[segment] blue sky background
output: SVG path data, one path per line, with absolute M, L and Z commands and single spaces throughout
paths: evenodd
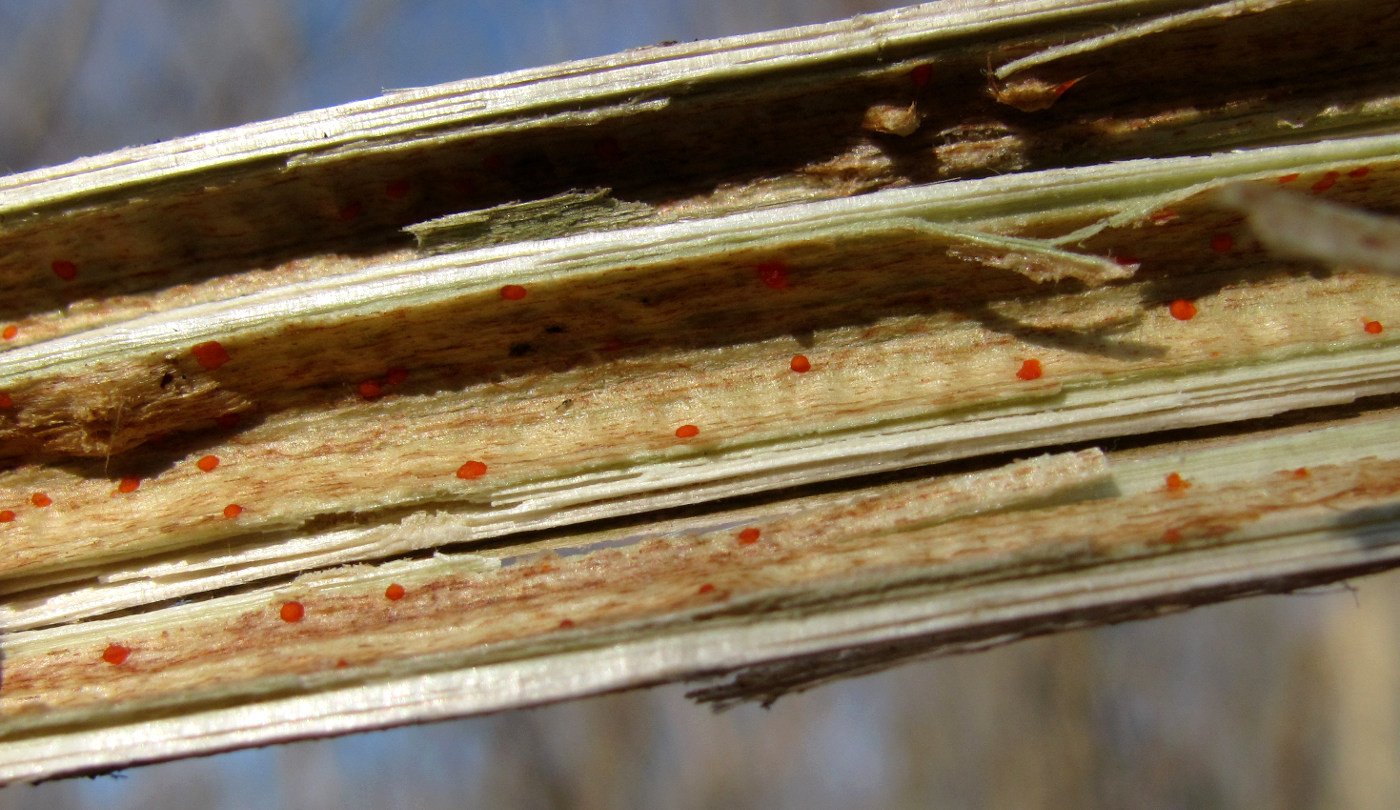
M 854 13 L 899 5 L 887 0 L 478 0 L 469 3 L 446 0 L 241 0 L 2 0 L 0 12 L 0 168 L 15 171 L 62 162 L 76 156 L 366 98 L 386 89 L 425 85 L 610 53 L 672 39 L 691 40 L 837 19 Z

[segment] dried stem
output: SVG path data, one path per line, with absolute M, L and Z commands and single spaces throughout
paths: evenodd
M 800 30 L 657 49 L 433 88 L 103 156 L 0 181 L 0 280 L 10 343 L 0 358 L 0 531 L 4 677 L 0 687 L 0 779 L 34 779 L 277 741 L 489 711 L 674 680 L 714 678 L 695 694 L 718 705 L 779 695 L 918 656 L 1342 578 L 1396 565 L 1400 501 L 1400 283 L 1384 260 L 1400 201 L 1396 2 L 1219 3 L 1115 2 L 940 4 Z

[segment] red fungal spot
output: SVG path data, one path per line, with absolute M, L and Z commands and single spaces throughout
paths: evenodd
M 227 363 L 231 359 L 229 354 L 218 341 L 208 341 L 191 346 L 191 352 L 199 364 L 207 370 L 215 370 Z
M 745 545 L 756 543 L 759 538 L 761 533 L 759 529 L 754 527 L 750 527 L 744 529 L 738 533 L 738 542 Z
M 335 665 L 336 668 L 346 668 L 349 666 L 349 662 L 345 659 L 341 658 L 343 659 L 338 659 Z
M 623 152 L 617 140 L 611 137 L 605 137 L 598 140 L 594 145 L 595 153 L 600 160 L 606 163 L 615 163 L 621 160 L 623 156 Z
M 122 478 L 116 490 L 121 493 L 130 493 L 136 491 L 140 485 L 140 479 L 133 477 Z
M 1027 381 L 1031 381 L 1042 377 L 1043 371 L 1040 361 L 1033 358 L 1025 360 L 1020 368 L 1016 373 L 1017 378 Z
M 114 666 L 124 664 L 132 650 L 125 646 L 117 644 L 110 644 L 102 654 L 102 659 L 106 662 Z
M 781 261 L 771 261 L 760 264 L 756 269 L 758 276 L 767 287 L 774 289 L 784 289 L 788 282 L 788 269 L 785 263 Z
M 561 629 L 569 629 L 575 627 L 575 622 L 570 619 L 566 618 L 561 620 L 558 626 Z
M 385 380 L 388 385 L 399 385 L 403 383 L 408 379 L 409 373 L 406 368 L 400 366 L 396 366 L 390 368 L 387 372 Z
M 71 281 L 76 278 L 78 270 L 77 266 L 71 261 L 61 260 L 54 260 L 51 265 L 52 270 L 58 278 L 64 281 Z
M 52 499 L 44 493 L 36 493 L 32 495 L 30 499 L 34 506 L 41 508 L 47 507 L 52 504 Z
M 1309 477 L 1309 470 L 1305 467 L 1296 468 L 1292 473 L 1293 477 L 1297 479 L 1301 479 Z
M 1366 320 L 1364 324 L 1364 329 L 1367 333 L 1374 334 L 1381 334 L 1383 331 L 1383 325 L 1378 321 Z
M 1179 493 L 1183 492 L 1191 486 L 1190 482 L 1184 479 L 1176 472 L 1172 472 L 1167 475 L 1165 481 L 1166 489 L 1170 492 L 1175 493 Z
M 1300 177 L 1300 173 L 1291 173 L 1279 177 L 1277 182 L 1284 183 L 1289 183 L 1295 181 Z
M 0 409 L 7 409 L 13 407 L 13 399 L 7 392 L 0 392 Z
M 301 602 L 295 601 L 290 601 L 283 604 L 280 609 L 280 618 L 284 621 L 290 623 L 295 623 L 300 621 L 305 615 L 305 609 Z
M 220 460 L 217 456 L 211 455 L 206 455 L 197 460 L 196 465 L 199 469 L 205 472 L 211 472 L 219 466 Z
M 1177 219 L 1179 215 L 1173 209 L 1167 208 L 1163 208 L 1150 214 L 1150 219 L 1156 224 L 1165 224 L 1173 221 Z
M 1138 258 L 1128 255 L 1113 256 L 1115 262 L 1121 266 L 1129 266 L 1140 265 L 1141 263 Z
M 1370 171 L 1369 167 L 1363 166 L 1352 170 L 1347 173 L 1350 178 L 1359 179 L 1366 177 Z
M 372 379 L 363 381 L 359 384 L 358 389 L 361 396 L 368 401 L 379 397 L 382 393 L 382 387 L 381 383 Z
M 527 291 L 525 287 L 513 284 L 503 286 L 500 291 L 501 297 L 506 300 L 520 300 L 526 297 Z
M 910 73 L 910 80 L 916 89 L 921 89 L 927 85 L 931 79 L 933 71 L 932 65 L 928 64 L 922 64 L 913 68 Z
M 5 340 L 12 340 L 18 335 L 18 327 L 14 325 L 7 325 L 0 334 L 0 336 Z
M 408 182 L 400 179 L 389 182 L 385 187 L 385 193 L 389 198 L 399 199 L 404 197 L 408 194 L 410 187 Z
M 220 428 L 229 429 L 236 427 L 241 422 L 241 416 L 237 413 L 231 412 L 215 417 L 215 422 Z
M 238 517 L 244 509 L 238 504 L 234 503 L 226 506 L 223 511 L 224 518 L 231 519 Z
M 1229 251 L 1234 245 L 1234 238 L 1229 234 L 1222 233 L 1212 236 L 1210 243 L 1211 249 L 1218 253 L 1224 253 Z
M 384 594 L 387 599 L 395 601 L 401 599 L 405 596 L 406 592 L 405 588 L 401 584 L 393 583 L 387 587 Z
M 456 472 L 457 477 L 463 479 L 473 479 L 478 478 L 486 474 L 487 470 L 487 465 L 482 462 L 475 460 L 469 460 L 462 465 Z
M 1324 176 L 1314 183 L 1311 188 L 1314 193 L 1319 193 L 1327 191 L 1334 186 L 1340 174 L 1334 171 L 1329 171 L 1324 174 Z
M 708 594 L 714 592 L 716 589 L 714 585 L 710 583 L 706 583 L 701 586 L 698 591 L 699 594 Z
M 1172 528 L 1173 529 L 1168 529 L 1163 533 L 1162 542 L 1166 544 L 1174 544 L 1179 543 L 1182 539 L 1182 535 L 1179 530 Z
M 1057 99 L 1061 96 L 1076 84 L 1083 80 L 1087 76 L 1083 76 L 1066 81 L 1056 86 L 1053 90 L 1054 95 Z
M 1176 320 L 1186 321 L 1192 319 L 1197 313 L 1197 309 L 1193 302 L 1183 299 L 1176 299 L 1169 306 L 1170 313 Z
M 15 512 L 7 509 L 5 510 L 0 510 L 0 523 L 12 522 L 16 518 Z
M 797 373 L 805 373 L 811 370 L 811 364 L 809 360 L 806 356 L 800 354 L 792 357 L 790 364 L 791 370 Z
M 685 439 L 692 438 L 698 435 L 700 429 L 696 426 L 691 424 L 686 424 L 677 428 L 675 432 L 675 437 Z
M 364 205 L 357 201 L 353 201 L 342 207 L 338 212 L 338 216 L 341 220 L 346 221 L 354 220 L 362 215 L 364 211 Z

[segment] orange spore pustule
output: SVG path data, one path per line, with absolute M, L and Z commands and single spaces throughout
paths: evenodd
M 756 269 L 757 274 L 764 285 L 775 290 L 785 289 L 788 285 L 789 273 L 787 265 L 781 261 L 775 260 L 759 264 Z
M 1191 320 L 1197 313 L 1197 309 L 1193 302 L 1185 299 L 1178 299 L 1171 302 L 1169 306 L 1169 311 L 1173 318 L 1183 321 Z
M 1323 176 L 1312 185 L 1311 190 L 1315 193 L 1322 193 L 1332 188 L 1341 174 L 1335 171 L 1328 171 Z
M 285 622 L 290 623 L 295 623 L 301 621 L 305 614 L 305 607 L 300 601 L 290 601 L 283 604 L 279 611 L 280 618 Z
M 78 271 L 76 264 L 71 261 L 65 260 L 56 260 L 51 263 L 51 269 L 58 278 L 64 281 L 72 281 L 77 277 Z
M 482 477 L 487 473 L 488 469 L 486 464 L 477 460 L 469 460 L 461 465 L 456 472 L 456 476 L 461 479 L 473 479 Z
M 205 341 L 191 347 L 191 352 L 199 364 L 206 370 L 216 370 L 230 361 L 231 357 L 224 347 L 217 341 Z

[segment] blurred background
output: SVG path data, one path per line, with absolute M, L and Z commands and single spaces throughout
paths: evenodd
M 974 655 L 934 660 L 781 700 L 769 710 L 748 706 L 718 715 L 689 703 L 675 687 L 489 717 L 239 753 L 131 770 L 121 775 L 0 789 L 0 808 L 453 808 L 478 806 L 596 808 L 1394 808 L 1400 805 L 1400 577 L 1387 574 L 1313 594 L 1255 599 L 1143 623 L 1065 634 Z M 825 21 L 899 4 L 876 0 L 151 0 L 0 0 L 0 170 L 16 172 L 122 147 L 374 96 L 384 89 L 423 85 L 603 54 L 668 40 L 689 40 Z

